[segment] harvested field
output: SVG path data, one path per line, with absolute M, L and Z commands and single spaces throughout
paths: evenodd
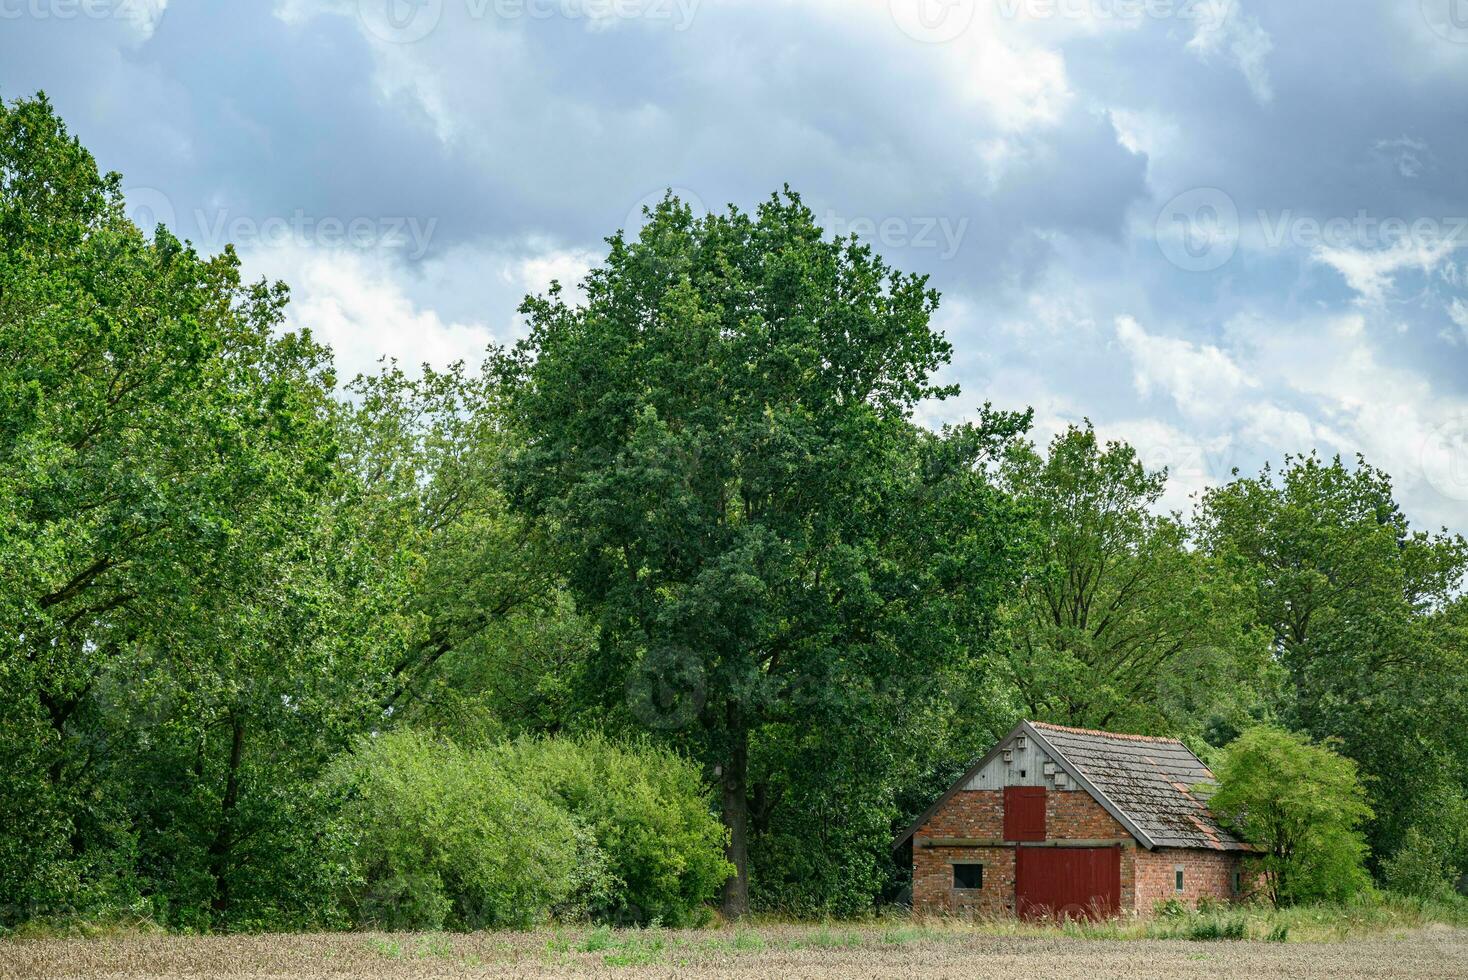
M 751 978 L 858 978 L 862 977 L 1017 978 L 1077 977 L 1092 980 L 1175 980 L 1179 977 L 1238 978 L 1398 978 L 1458 980 L 1468 976 L 1468 932 L 1441 927 L 1326 943 L 1211 942 L 994 936 L 960 930 L 785 927 L 712 931 L 644 931 L 572 930 L 464 935 L 390 935 L 356 934 L 212 937 L 146 935 L 106 938 L 0 942 L 0 977 L 173 978 L 274 978 L 278 980 L 321 978 L 515 977 L 519 978 L 719 976 Z

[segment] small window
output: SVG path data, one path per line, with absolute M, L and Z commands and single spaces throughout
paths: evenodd
M 1240 870 L 1236 869 L 1232 872 L 1232 890 L 1235 895 L 1241 894 L 1243 889 L 1242 886 L 1242 874 Z
M 977 890 L 983 888 L 983 864 L 953 864 L 954 889 Z
M 1184 891 L 1184 869 L 1181 867 L 1175 867 L 1175 890 L 1180 893 Z

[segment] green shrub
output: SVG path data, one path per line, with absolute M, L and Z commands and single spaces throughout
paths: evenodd
M 704 906 L 732 870 L 723 857 L 724 831 L 713 815 L 696 768 L 674 753 L 644 743 L 623 747 L 599 737 L 529 739 L 471 750 L 406 731 L 362 741 L 353 755 L 339 762 L 328 780 L 343 799 L 336 830 L 349 838 L 353 885 L 345 899 L 351 918 L 359 924 L 382 928 L 427 930 L 532 925 L 552 917 L 589 917 L 618 924 L 698 924 L 709 914 Z
M 1447 844 L 1440 835 L 1432 835 L 1414 826 L 1407 831 L 1399 848 L 1382 866 L 1383 878 L 1388 888 L 1397 893 L 1420 898 L 1444 899 L 1453 895 L 1453 878 L 1456 870 L 1452 864 L 1452 855 Z
M 1247 731 L 1225 749 L 1216 770 L 1219 785 L 1211 793 L 1211 807 L 1228 826 L 1259 850 L 1254 862 L 1263 873 L 1266 893 L 1275 904 L 1347 900 L 1371 888 L 1363 863 L 1367 847 L 1359 826 L 1372 816 L 1354 762 L 1299 735 L 1263 725 Z
M 622 747 L 596 735 L 577 739 L 524 739 L 491 751 L 515 783 L 555 801 L 592 835 L 606 860 L 610 884 L 592 911 L 595 917 L 621 925 L 657 923 L 672 926 L 701 925 L 709 915 L 705 904 L 734 870 L 724 857 L 725 830 L 714 816 L 697 768 L 685 758 L 645 741 Z
M 352 858 L 355 883 L 346 902 L 358 924 L 394 929 L 428 930 L 498 926 L 527 926 L 602 898 L 608 883 L 604 860 L 591 835 L 551 801 L 515 785 L 489 758 L 408 731 L 362 741 L 355 754 L 339 763 L 331 777 L 346 797 L 339 817 L 353 841 Z

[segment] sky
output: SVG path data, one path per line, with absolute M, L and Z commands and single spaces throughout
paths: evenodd
M 788 182 L 832 233 L 858 233 L 901 269 L 926 273 L 944 298 L 936 322 L 954 344 L 959 397 L 921 408 L 927 425 L 971 418 L 981 404 L 1034 409 L 1037 441 L 1088 418 L 1103 436 L 1132 442 L 1148 465 L 1170 471 L 1165 507 L 1186 509 L 1193 494 L 1296 452 L 1359 455 L 1390 472 L 1414 525 L 1468 532 L 1468 0 L 550 0 L 0 0 L 0 98 L 46 94 L 105 169 L 121 171 L 130 211 L 145 227 L 160 221 L 210 253 L 234 241 L 249 275 L 285 280 L 292 288 L 291 322 L 332 345 L 342 374 L 373 369 L 380 357 L 444 365 L 522 336 L 518 300 L 557 279 L 571 285 L 605 253 L 604 237 L 640 225 L 640 208 L 672 189 L 696 208 L 753 207 Z

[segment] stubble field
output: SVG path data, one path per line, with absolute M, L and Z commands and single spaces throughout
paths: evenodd
M 276 980 L 315 980 L 319 978 L 623 977 L 850 978 L 1087 978 L 1095 980 L 1172 980 L 1182 977 L 1237 978 L 1271 977 L 1286 980 L 1365 978 L 1460 980 L 1468 976 L 1468 931 L 1437 927 L 1327 943 L 1207 942 L 983 935 L 959 931 L 877 928 L 828 929 L 783 927 L 699 932 L 576 930 L 460 935 L 353 934 L 198 937 L 155 935 L 0 942 L 0 977 L 174 978 L 272 978 Z

